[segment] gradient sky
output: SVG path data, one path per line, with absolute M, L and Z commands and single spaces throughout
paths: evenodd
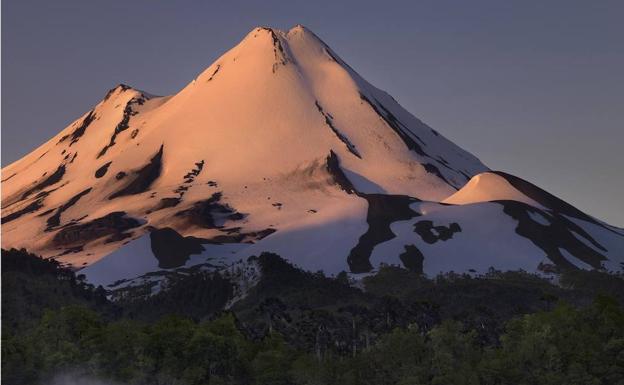
M 465 149 L 472 152 L 491 168 L 503 170 L 530 180 L 590 214 L 615 225 L 624 226 L 624 0 L 482 1 L 311 1 L 170 1 L 160 0 L 104 1 L 64 0 L 2 0 L 2 165 L 7 165 L 36 148 L 102 99 L 108 89 L 121 82 L 160 95 L 175 93 L 258 24 L 287 29 L 300 22 L 316 33 L 365 78 L 392 95 L 407 109 Z

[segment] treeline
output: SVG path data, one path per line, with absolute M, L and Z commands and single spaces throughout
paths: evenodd
M 84 281 L 84 276 L 77 276 L 72 270 L 64 268 L 56 261 L 52 259 L 43 259 L 24 250 L 11 249 L 7 251 L 3 249 L 0 260 L 2 273 L 2 328 L 3 336 L 13 334 L 33 326 L 39 321 L 46 309 L 57 309 L 63 306 L 76 304 L 84 306 L 112 316 L 121 310 L 106 300 L 106 291 L 101 287 L 96 288 Z
M 519 317 L 507 322 L 499 344 L 483 345 L 478 342 L 476 331 L 466 328 L 458 321 L 445 321 L 424 333 L 416 327 L 397 328 L 379 338 L 373 346 L 351 355 L 339 355 L 329 352 L 322 355 L 296 349 L 288 345 L 279 333 L 273 332 L 258 340 L 251 339 L 241 331 L 233 314 L 223 314 L 211 321 L 198 322 L 170 315 L 152 324 L 124 319 L 106 323 L 97 313 L 84 307 L 72 306 L 46 312 L 39 324 L 24 335 L 3 340 L 2 376 L 5 384 L 36 384 L 58 372 L 76 370 L 95 376 L 130 384 L 338 384 L 456 384 L 618 384 L 624 382 L 624 311 L 614 300 L 602 297 L 589 307 L 579 310 L 561 303 L 552 310 Z
M 597 272 L 573 271 L 561 275 L 558 286 L 538 276 L 522 272 L 491 272 L 479 277 L 449 273 L 430 279 L 398 267 L 386 266 L 354 287 L 344 272 L 335 277 L 300 270 L 274 254 L 265 253 L 253 259 L 262 271 L 261 279 L 243 300 L 224 312 L 224 306 L 232 292 L 230 282 L 215 274 L 199 273 L 175 280 L 167 290 L 148 298 L 140 296 L 113 303 L 106 300 L 104 290 L 85 283 L 82 277 L 52 261 L 42 260 L 22 250 L 2 251 L 2 380 L 11 385 L 47 383 L 55 373 L 75 372 L 129 384 L 611 384 L 624 383 L 624 281 L 621 276 Z

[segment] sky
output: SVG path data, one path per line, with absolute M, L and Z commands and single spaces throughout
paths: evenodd
M 394 96 L 405 108 L 460 146 L 478 156 L 490 168 L 512 173 L 536 184 L 599 219 L 624 228 L 624 22 L 624 0 L 584 1 L 570 0 L 524 1 L 477 0 L 385 1 L 341 0 L 236 1 L 135 0 L 131 1 L 37 0 L 2 0 L 1 158 L 3 167 L 29 153 L 99 102 L 109 89 L 122 82 L 154 94 L 165 95 L 177 92 L 256 26 L 265 25 L 286 30 L 300 22 L 318 35 L 367 80 Z

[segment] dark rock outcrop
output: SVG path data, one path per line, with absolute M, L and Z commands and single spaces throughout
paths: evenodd
M 164 228 L 160 229 L 156 229 L 150 232 L 151 249 L 155 257 L 158 259 L 160 268 L 167 269 L 179 267 L 185 264 L 191 254 L 196 254 L 201 253 L 204 249 L 199 239 L 194 237 L 184 237 L 172 228 Z
M 42 190 L 47 187 L 60 182 L 64 174 L 65 174 L 66 168 L 64 164 L 61 164 L 52 174 L 42 181 L 36 184 L 22 194 L 21 199 L 25 199 L 33 193 Z
M 112 163 L 113 162 L 108 162 L 96 170 L 95 175 L 96 178 L 100 178 L 104 176 L 107 172 L 109 167 Z
M 347 260 L 352 273 L 361 273 L 370 271 L 374 268 L 370 263 L 370 257 L 374 247 L 378 244 L 394 238 L 395 234 L 390 230 L 390 224 L 396 221 L 410 219 L 419 215 L 409 207 L 411 203 L 418 202 L 417 198 L 401 195 L 371 194 L 360 193 L 346 176 L 340 166 L 338 156 L 332 150 L 326 160 L 326 168 L 336 184 L 343 190 L 349 194 L 354 194 L 364 199 L 368 202 L 367 222 L 369 226 L 368 230 L 359 239 L 357 245 L 351 250 Z
M 239 213 L 228 205 L 220 203 L 222 196 L 222 192 L 216 192 L 208 199 L 196 202 L 189 209 L 183 210 L 175 214 L 176 216 L 188 218 L 189 223 L 198 226 L 205 228 L 220 228 L 220 224 L 216 224 L 218 220 L 241 220 L 245 216 Z
M 328 172 L 333 178 L 334 182 L 343 190 L 349 194 L 357 194 L 357 191 L 351 182 L 346 176 L 343 171 L 340 167 L 340 163 L 338 158 L 336 154 L 331 150 L 329 155 L 326 159 L 326 168 Z
M 376 100 L 373 102 L 366 96 L 362 93 L 360 93 L 360 98 L 370 106 L 386 123 L 389 127 L 393 129 L 409 149 L 414 151 L 422 156 L 427 156 L 420 144 L 417 143 L 415 139 L 421 140 L 414 134 L 392 114 L 389 110 Z
M 551 194 L 527 181 L 507 173 L 499 171 L 494 171 L 492 172 L 502 177 L 514 187 L 525 195 L 547 208 L 555 212 L 586 221 L 597 225 L 610 231 L 614 231 L 592 217 L 579 210 L 575 207 Z
M 452 238 L 454 233 L 461 232 L 461 228 L 459 224 L 454 222 L 446 226 L 442 225 L 434 226 L 432 221 L 428 220 L 423 220 L 425 221 L 420 221 L 414 224 L 414 230 L 421 238 L 425 242 L 429 244 L 433 244 L 439 241 L 444 241 L 448 240 Z
M 345 145 L 350 153 L 361 159 L 361 156 L 354 145 L 350 142 L 348 138 L 339 131 L 334 125 L 332 116 L 324 111 L 322 107 L 317 100 L 315 103 L 317 110 L 322 114 L 325 119 L 325 124 L 329 127 L 339 140 L 341 140 Z
M 161 145 L 160 150 L 150 159 L 149 163 L 137 171 L 133 173 L 134 178 L 123 188 L 111 195 L 108 199 L 113 199 L 122 196 L 138 194 L 147 190 L 150 186 L 160 175 L 162 167 L 163 145 Z
M 237 227 L 238 228 L 226 229 L 221 230 L 226 234 L 221 234 L 210 238 L 205 240 L 207 244 L 208 243 L 215 244 L 238 243 L 254 243 L 254 241 L 258 241 L 276 232 L 277 230 L 272 228 L 268 228 L 263 230 L 251 232 L 240 232 L 241 228 Z
M 177 197 L 169 197 L 165 198 L 162 198 L 158 203 L 158 204 L 151 209 L 147 211 L 148 214 L 156 211 L 171 207 L 174 207 L 178 205 L 181 201 L 181 199 Z
M 127 230 L 141 226 L 141 223 L 136 219 L 127 216 L 125 212 L 113 212 L 101 217 L 82 224 L 77 224 L 64 227 L 56 233 L 52 241 L 53 246 L 64 246 L 80 244 L 84 245 L 89 242 L 102 237 L 118 235 L 125 232 Z
M 576 258 L 597 269 L 602 269 L 602 264 L 607 258 L 595 249 L 606 251 L 603 247 L 584 230 L 566 217 L 555 212 L 546 212 L 521 202 L 513 201 L 495 201 L 503 206 L 503 211 L 517 221 L 516 233 L 528 239 L 545 252 L 548 258 L 555 263 L 559 269 L 576 269 L 577 267 L 564 256 L 560 249 L 564 249 Z M 548 219 L 548 224 L 540 223 L 531 218 L 531 213 L 541 216 Z M 595 248 L 589 247 L 587 243 L 592 244 Z M 584 238 L 585 243 L 578 238 Z
M 106 154 L 109 148 L 115 145 L 115 140 L 118 135 L 129 128 L 129 122 L 131 117 L 137 114 L 137 112 L 133 110 L 133 106 L 137 104 L 139 105 L 143 105 L 147 99 L 143 94 L 139 97 L 135 97 L 131 99 L 127 103 L 124 109 L 122 120 L 117 124 L 108 144 L 104 146 L 97 156 L 99 158 Z
M 43 205 L 43 196 L 42 198 L 36 199 L 24 207 L 18 210 L 12 212 L 2 217 L 1 222 L 3 224 L 14 220 L 26 214 L 34 212 L 40 209 Z
M 47 227 L 45 231 L 50 231 L 54 227 L 58 226 L 60 223 L 60 217 L 62 213 L 75 204 L 85 195 L 89 193 L 93 188 L 89 188 L 77 194 L 56 210 L 55 214 L 48 218 L 47 223 Z
M 424 256 L 420 250 L 414 245 L 405 245 L 405 250 L 399 257 L 404 266 L 409 270 L 416 273 L 421 274 L 423 273 L 423 268 Z
M 351 272 L 356 273 L 362 273 L 371 271 L 373 267 L 370 263 L 370 257 L 375 246 L 383 242 L 393 239 L 396 235 L 391 231 L 390 226 L 393 222 L 407 220 L 420 215 L 409 207 L 411 203 L 418 202 L 418 200 L 409 196 L 397 195 L 373 194 L 360 194 L 360 196 L 367 200 L 368 204 L 367 222 L 369 226 L 368 230 L 359 238 L 358 243 L 351 251 L 347 259 Z
M 88 114 L 82 121 L 80 125 L 70 134 L 64 136 L 60 139 L 58 143 L 62 143 L 70 137 L 71 139 L 69 146 L 71 146 L 79 140 L 84 134 L 88 126 L 94 121 L 96 116 L 94 110 L 91 110 Z

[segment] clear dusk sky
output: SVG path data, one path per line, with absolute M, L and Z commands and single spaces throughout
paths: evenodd
M 617 226 L 624 226 L 624 1 L 620 0 L 417 1 L 311 1 L 229 1 L 136 0 L 128 1 L 42 0 L 2 0 L 2 165 L 8 165 L 50 138 L 102 99 L 108 89 L 122 82 L 154 94 L 167 95 L 178 91 L 224 52 L 240 41 L 253 26 L 266 25 L 286 30 L 300 22 L 317 34 L 366 79 L 395 97 L 407 109 L 460 146 L 477 155 L 489 168 L 507 171 L 541 186 L 586 212 Z

